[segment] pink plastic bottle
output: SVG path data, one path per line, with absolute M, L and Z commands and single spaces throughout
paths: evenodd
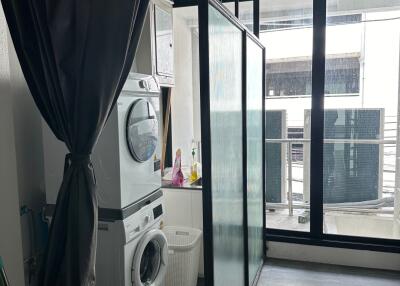
M 181 187 L 182 185 L 183 187 L 184 177 L 181 168 L 181 151 L 179 148 L 176 153 L 176 156 L 173 168 L 172 179 L 172 185 Z

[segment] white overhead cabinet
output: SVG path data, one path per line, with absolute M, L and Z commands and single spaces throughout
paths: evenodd
M 168 83 L 171 78 L 173 78 L 174 71 L 173 62 L 174 64 L 173 53 L 173 22 L 172 9 L 166 5 L 161 5 L 155 4 L 154 7 L 155 38 L 155 65 L 156 73 L 160 80 L 161 81 Z
M 174 73 L 173 32 L 173 23 L 172 2 L 164 0 L 151 0 L 146 16 L 136 56 L 131 69 L 134 72 L 154 75 L 162 86 L 174 86 Z

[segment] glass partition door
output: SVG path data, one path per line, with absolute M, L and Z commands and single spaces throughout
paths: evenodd
M 263 153 L 263 109 L 264 59 L 263 48 L 254 41 L 250 36 L 246 36 L 246 100 L 245 104 L 246 108 L 246 158 L 247 180 L 246 197 L 247 201 L 248 251 L 249 285 L 253 285 L 256 279 L 259 270 L 263 263 L 263 218 L 264 214 L 263 199 L 263 156 L 259 156 Z
M 263 262 L 263 122 L 263 66 L 264 50 L 255 37 L 223 6 L 218 1 L 199 1 L 199 36 L 201 111 L 203 166 L 203 213 L 205 284 L 209 286 L 252 285 Z
M 243 199 L 243 153 L 242 138 L 243 134 L 242 111 L 242 32 L 214 7 L 209 6 L 209 64 L 210 86 L 210 121 L 211 143 L 211 157 L 212 171 L 211 178 L 213 225 L 214 273 L 214 285 L 244 285 L 244 262 Z

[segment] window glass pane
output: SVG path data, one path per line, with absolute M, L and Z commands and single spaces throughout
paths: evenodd
M 309 198 L 310 149 L 307 129 L 311 124 L 305 116 L 305 111 L 311 108 L 311 95 L 312 25 L 312 0 L 298 1 L 260 0 L 260 40 L 266 48 L 266 99 L 265 103 L 266 137 L 266 227 L 270 228 L 301 231 L 310 231 Z
M 172 31 L 173 27 L 172 20 L 172 13 L 165 10 L 155 5 L 155 33 L 157 45 L 156 46 L 156 60 L 157 70 L 158 74 L 163 75 L 173 75 L 173 69 L 174 71 L 173 62 L 173 33 Z
M 325 88 L 325 104 L 323 200 L 324 204 L 324 232 L 331 234 L 384 238 L 400 238 L 400 219 L 399 172 L 396 168 L 396 154 L 399 155 L 398 140 L 399 111 L 398 107 L 399 85 L 400 1 L 345 1 L 329 0 L 327 4 L 326 55 Z M 334 17 L 340 20 L 334 22 L 328 21 Z
M 272 97 L 283 96 L 293 96 L 297 97 L 306 96 L 311 96 L 311 72 L 311 58 L 303 60 L 283 62 L 273 63 L 268 63 L 266 69 L 268 74 L 266 86 L 267 86 L 267 96 Z M 335 55 L 335 58 L 328 58 L 326 61 L 326 72 L 325 91 L 326 95 L 334 96 L 353 96 L 359 94 L 360 68 L 360 60 L 359 53 L 347 55 L 345 54 Z
M 209 5 L 209 65 L 210 87 L 210 125 L 211 131 L 212 189 L 213 231 L 214 263 L 214 285 L 244 285 L 243 203 L 243 183 L 242 104 L 242 32 L 213 7 Z
M 235 15 L 235 1 L 231 1 L 229 2 L 225 2 L 221 3 L 233 14 L 231 15 Z
M 261 155 L 263 146 L 262 122 L 263 116 L 262 110 L 263 68 L 263 55 L 261 47 L 256 44 L 248 37 L 247 40 L 247 51 L 246 72 L 247 81 L 246 86 L 247 94 L 247 114 L 246 118 L 247 134 L 247 188 L 248 232 L 249 254 L 249 277 L 251 285 L 256 276 L 257 272 L 263 261 L 263 180 L 263 159 Z
M 253 12 L 254 6 L 254 1 L 252 0 L 248 1 L 240 1 L 239 4 L 239 18 L 244 25 L 249 29 L 249 31 L 253 32 L 254 20 L 254 10 Z

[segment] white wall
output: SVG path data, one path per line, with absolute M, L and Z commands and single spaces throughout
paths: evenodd
M 355 250 L 314 246 L 275 242 L 268 242 L 267 245 L 268 246 L 267 257 L 274 258 L 313 262 L 340 265 L 370 268 L 400 271 L 400 254 Z
M 191 30 L 181 15 L 182 10 L 178 9 L 174 9 L 173 13 L 174 49 L 174 60 L 175 86 L 172 90 L 171 113 L 172 139 L 172 149 L 173 159 L 175 159 L 175 153 L 178 148 L 181 148 L 182 152 L 182 164 L 190 166 L 191 160 L 191 156 L 192 140 L 194 139 L 193 122 L 193 101 L 192 68 L 192 49 Z
M 38 211 L 42 207 L 45 202 L 44 183 L 44 173 L 42 136 L 41 117 L 40 113 L 35 104 L 24 77 L 13 45 L 10 39 L 9 44 L 10 57 L 9 58 L 10 62 L 11 90 L 13 101 L 13 110 L 15 129 L 15 143 L 17 162 L 17 167 L 19 184 L 20 204 L 28 206 Z
M 201 124 L 200 91 L 200 76 L 199 53 L 199 39 L 197 30 L 192 30 L 192 71 L 193 93 L 193 118 L 194 140 L 201 142 Z
M 385 116 L 393 116 L 396 118 L 398 110 L 397 105 L 399 82 L 399 56 L 400 50 L 399 46 L 400 36 L 400 20 L 393 20 L 391 21 L 384 21 L 370 22 L 365 24 L 365 46 L 364 55 L 365 59 L 364 72 L 363 103 L 363 107 L 370 108 L 385 108 Z M 375 13 L 370 13 L 366 14 L 366 20 L 376 20 L 380 19 L 400 17 L 400 11 L 395 12 Z
M 10 77 L 8 39 L 8 30 L 1 5 L 0 3 L 0 103 L 0 200 L 0 254 L 3 258 L 7 272 L 11 285 L 19 286 L 24 284 L 23 265 L 23 259 L 19 210 L 19 204 L 17 170 L 17 166 L 15 148 L 13 108 L 13 99 L 11 95 Z
M 24 265 L 23 260 L 31 256 L 31 238 L 29 229 L 31 222 L 28 214 L 20 217 L 19 212 L 20 206 L 26 205 L 29 209 L 33 209 L 38 218 L 41 207 L 45 204 L 44 185 L 43 160 L 41 125 L 41 116 L 33 101 L 21 70 L 20 66 L 8 29 L 2 8 L 0 11 L 0 54 L 0 80 L 2 87 L 0 91 L 1 102 L 0 106 L 1 122 L 1 133 L 0 158 L 1 162 L 0 183 L 1 196 L 0 205 L 0 220 L 5 219 L 1 224 L 0 247 L 0 255 L 4 256 L 5 264 L 11 263 L 15 264 L 7 268 L 12 285 L 24 285 Z M 3 248 L 12 254 L 11 258 L 2 254 Z M 28 264 L 25 264 L 25 277 L 27 277 Z M 8 230 L 9 237 L 3 235 L 4 230 Z
M 15 151 L 17 166 L 17 170 L 19 201 L 19 206 L 26 206 L 34 211 L 35 218 L 39 219 L 39 214 L 45 202 L 44 183 L 43 149 L 42 142 L 41 116 L 30 93 L 24 77 L 12 42 L 9 35 L 9 55 L 11 96 L 13 101 L 13 107 L 15 146 Z M 31 236 L 30 227 L 32 227 L 32 221 L 28 213 L 20 217 L 21 223 L 22 247 L 24 260 L 32 256 L 32 249 L 31 244 L 33 240 Z M 29 274 L 29 264 L 24 265 L 26 281 Z M 38 243 L 39 236 L 36 240 Z M 36 231 L 37 235 L 40 232 Z

